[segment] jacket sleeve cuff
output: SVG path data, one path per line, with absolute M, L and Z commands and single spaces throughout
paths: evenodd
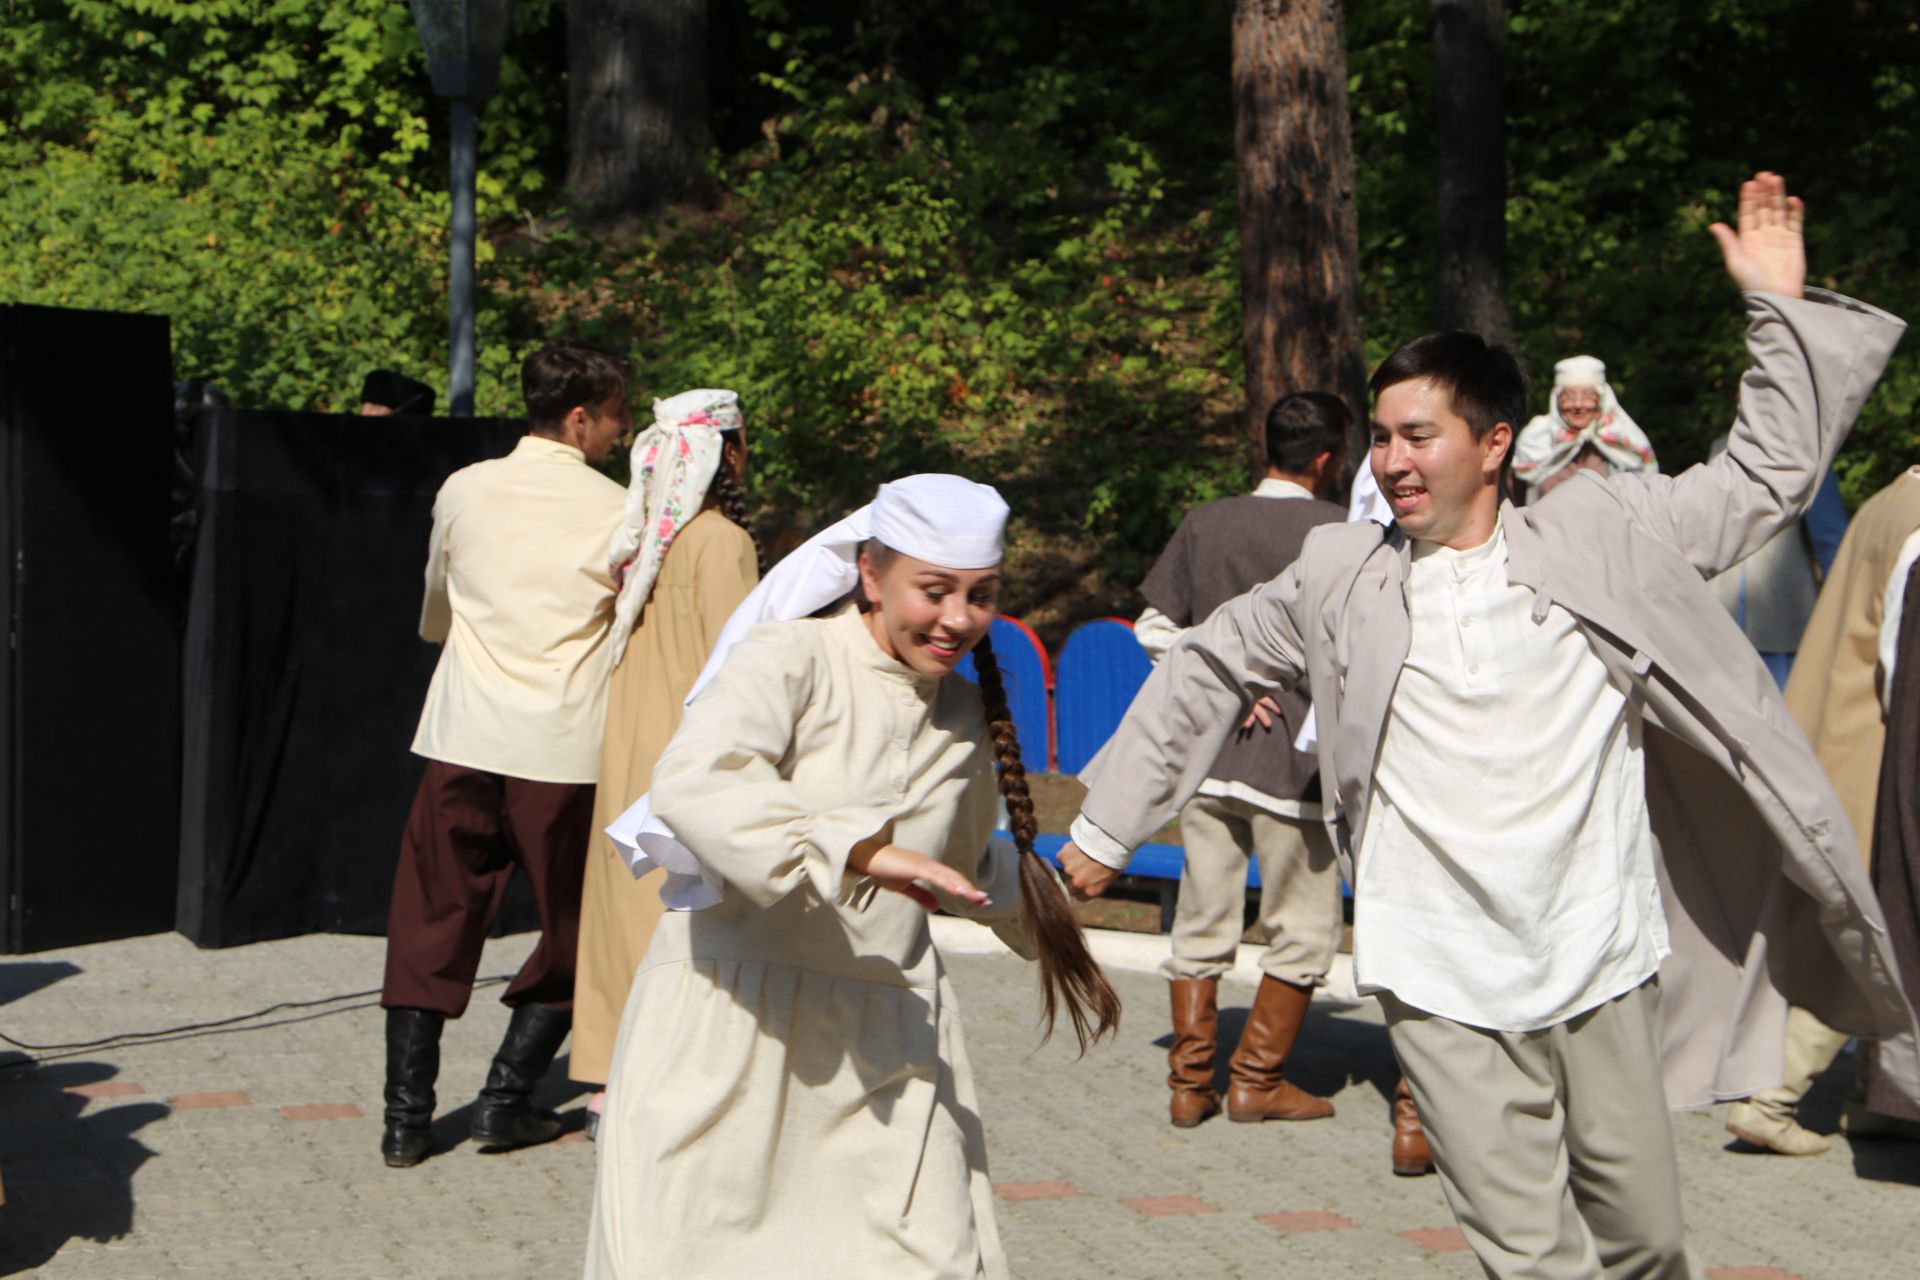
M 1075 818 L 1070 828 L 1070 839 L 1081 851 L 1094 860 L 1114 870 L 1124 871 L 1130 860 L 1131 850 L 1096 825 L 1082 813 Z

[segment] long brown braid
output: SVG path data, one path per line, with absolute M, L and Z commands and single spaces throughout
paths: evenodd
M 1045 1029 L 1043 1040 L 1051 1036 L 1059 1006 L 1064 1004 L 1082 1051 L 1117 1028 L 1121 1002 L 1090 951 L 1060 883 L 1034 851 L 1037 824 L 1018 739 L 990 638 L 982 635 L 972 652 L 994 750 L 1000 789 L 1019 856 L 1019 880 L 1025 921 L 1039 957 Z
M 745 497 L 737 473 L 727 464 L 724 455 L 710 485 L 709 495 L 716 503 L 721 513 L 747 533 L 752 541 L 756 555 L 756 567 L 759 574 L 764 577 L 767 568 L 765 550 L 759 534 L 751 522 Z M 726 432 L 721 435 L 724 442 L 735 436 L 735 432 Z

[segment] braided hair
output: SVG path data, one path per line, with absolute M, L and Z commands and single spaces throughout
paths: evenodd
M 1089 1044 L 1110 1034 L 1117 1028 L 1121 1002 L 1087 947 L 1085 936 L 1070 907 L 1064 888 L 1034 851 L 1037 823 L 1017 737 L 990 637 L 982 635 L 972 652 L 994 751 L 1000 789 L 1019 856 L 1019 881 L 1025 922 L 1039 958 L 1046 1039 L 1051 1036 L 1059 1007 L 1064 1004 L 1083 1054 Z
M 757 572 L 764 577 L 767 568 L 765 550 L 758 532 L 751 522 L 745 497 L 737 473 L 728 465 L 723 454 L 720 466 L 716 470 L 708 492 L 708 497 L 715 502 L 722 514 L 746 532 L 754 544 Z M 740 437 L 738 431 L 722 432 L 722 441 L 729 444 Z

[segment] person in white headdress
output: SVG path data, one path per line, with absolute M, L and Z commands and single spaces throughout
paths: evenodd
M 1524 485 L 1528 501 L 1539 499 L 1580 469 L 1591 469 L 1603 475 L 1631 472 L 1657 475 L 1659 468 L 1650 440 L 1624 410 L 1607 381 L 1605 364 L 1594 356 L 1574 356 L 1556 363 L 1549 413 L 1534 417 L 1516 438 L 1512 475 Z
M 607 561 L 618 588 L 610 639 L 614 659 L 594 807 L 594 843 L 588 854 L 582 897 L 569 1075 L 577 1081 L 604 1086 L 628 989 L 662 910 L 660 874 L 636 879 L 603 828 L 648 788 L 651 769 L 679 722 L 682 705 L 727 620 L 758 581 L 758 550 L 747 521 L 741 485 L 747 450 L 738 396 L 732 391 L 699 389 L 654 402 L 652 426 L 638 434 L 630 450 L 631 474 L 624 517 L 610 539 Z M 590 1102 L 588 1126 L 595 1130 L 603 1097 Z
M 778 565 L 739 612 L 744 637 L 721 653 L 652 774 L 648 844 L 705 889 L 662 918 L 634 981 L 614 1057 L 584 1274 L 593 1279 L 971 1280 L 1009 1275 L 995 1224 L 980 1115 L 951 993 L 925 919 L 934 906 L 981 921 L 1041 966 L 1047 1023 L 1063 1003 L 1083 1044 L 1114 1026 L 1118 1002 L 1089 955 L 1058 879 L 1031 851 L 1034 816 L 987 631 L 996 613 L 1006 505 L 992 489 L 954 476 L 920 475 L 883 485 L 871 506 L 834 526 Z M 1005 798 L 1014 844 L 994 840 L 996 790 Z M 970 651 L 979 686 L 953 672 Z

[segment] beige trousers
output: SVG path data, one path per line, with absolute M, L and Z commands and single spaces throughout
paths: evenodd
M 1568 1021 L 1540 1031 L 1513 1033 L 1474 1028 L 1414 1009 L 1386 993 L 1381 996 L 1394 1049 L 1413 1092 L 1449 1205 L 1488 1276 L 1501 1280 L 1692 1280 L 1698 1273 L 1684 1239 L 1677 1166 L 1661 1073 L 1657 981 L 1653 981 Z
M 1766 1113 L 1782 1119 L 1793 1119 L 1797 1107 L 1816 1079 L 1830 1067 L 1850 1037 L 1827 1026 L 1805 1009 L 1795 1006 L 1789 1009 L 1786 1028 L 1785 1061 L 1786 1078 L 1782 1086 L 1756 1093 L 1749 1101 Z
M 1266 947 L 1260 966 L 1267 975 L 1302 987 L 1323 983 L 1336 952 L 1342 921 L 1339 867 L 1331 842 L 1320 823 L 1278 817 L 1241 800 L 1197 795 L 1181 812 L 1181 831 L 1186 853 L 1172 933 L 1172 954 L 1161 970 L 1170 979 L 1215 978 L 1230 969 L 1242 935 L 1248 858 L 1256 858 L 1262 882 L 1256 932 Z

